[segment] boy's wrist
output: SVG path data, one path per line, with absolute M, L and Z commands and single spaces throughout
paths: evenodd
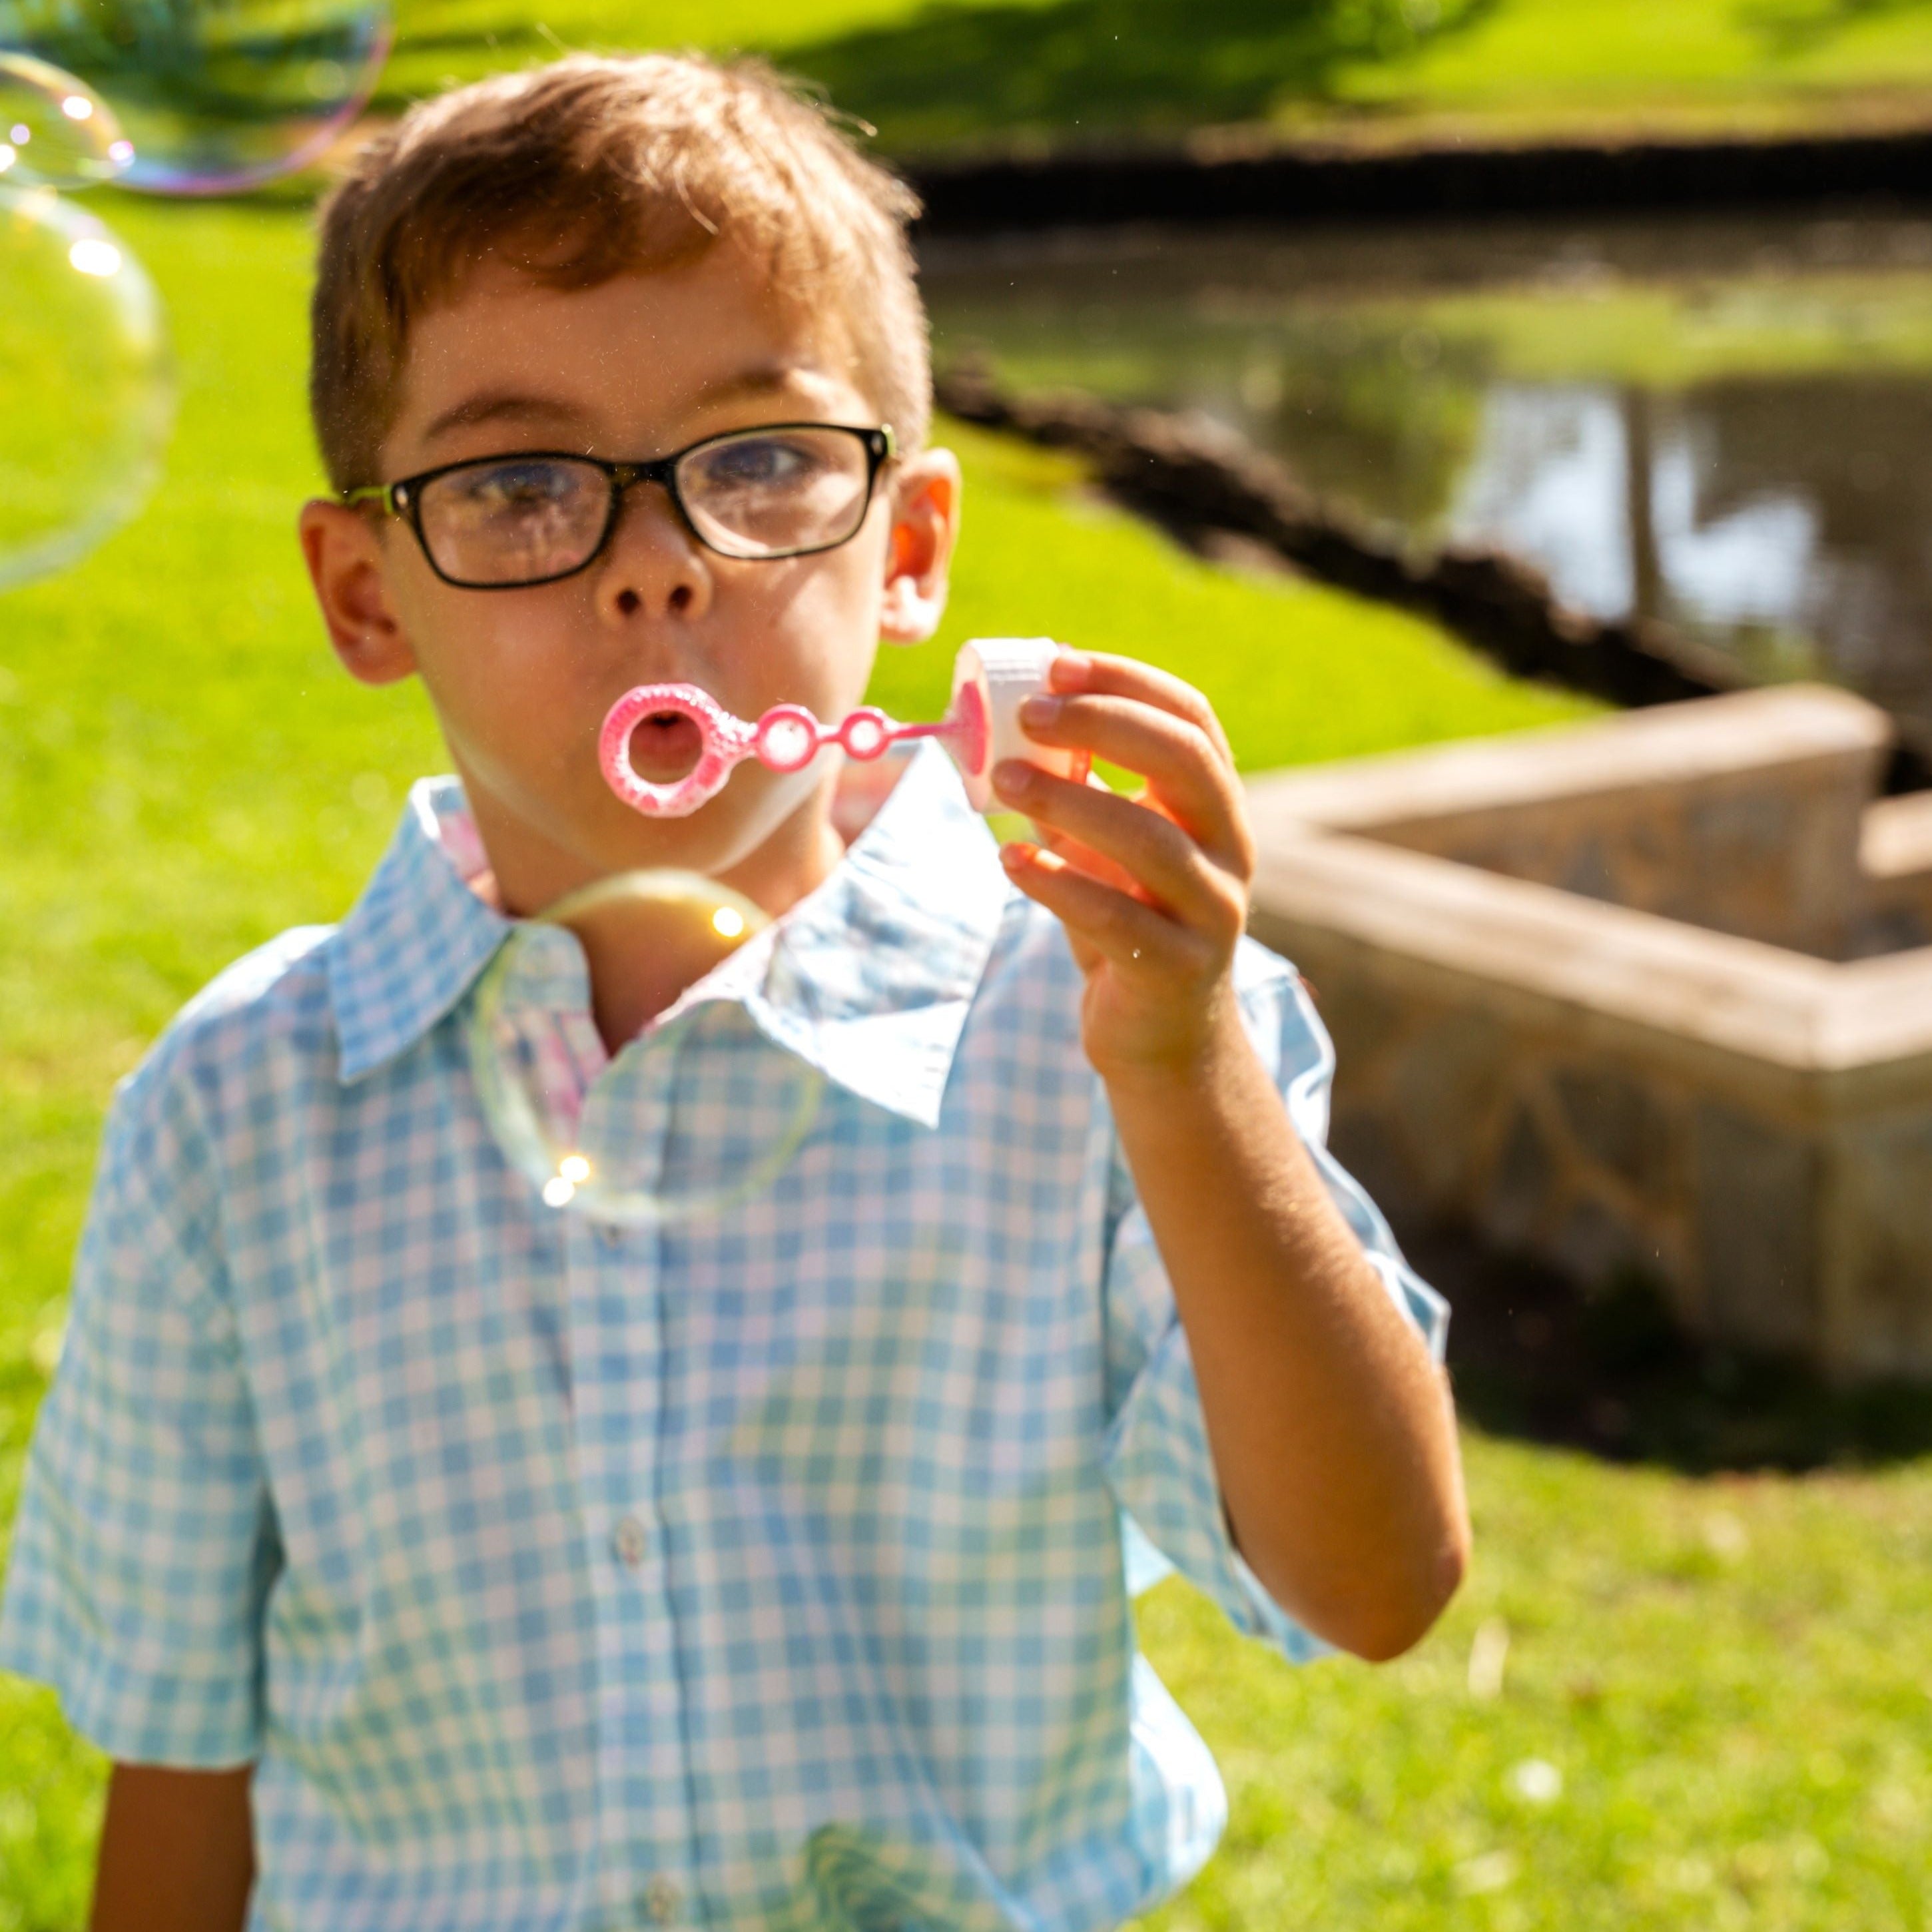
M 1176 1033 L 1156 1056 L 1094 1062 L 1117 1116 L 1124 1109 L 1164 1113 L 1196 1108 L 1210 1100 L 1250 1064 L 1267 1078 L 1243 1022 L 1231 985 L 1224 982 L 1219 996 L 1210 1001 L 1196 1029 Z

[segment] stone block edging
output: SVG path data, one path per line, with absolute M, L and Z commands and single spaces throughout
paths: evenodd
M 1454 1222 L 1554 1264 L 1588 1290 L 1632 1268 L 1655 1278 L 1684 1325 L 1722 1342 L 1802 1354 L 1836 1378 L 1932 1376 L 1932 840 L 1919 800 L 1868 802 L 1889 728 L 1876 708 L 1831 688 L 1796 686 L 1732 694 L 1569 727 L 1256 777 L 1247 788 L 1259 852 L 1252 928 L 1306 974 L 1338 1048 L 1334 1144 L 1402 1227 Z

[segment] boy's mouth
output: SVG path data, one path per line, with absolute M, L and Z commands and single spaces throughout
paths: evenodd
M 638 776 L 652 784 L 674 784 L 696 766 L 703 751 L 703 737 L 694 720 L 678 712 L 667 711 L 652 713 L 638 722 L 629 742 L 629 758 Z

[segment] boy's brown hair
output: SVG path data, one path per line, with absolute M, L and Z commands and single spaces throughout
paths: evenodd
M 850 346 L 858 377 L 906 449 L 922 444 L 931 413 L 928 337 L 905 230 L 920 208 L 910 188 L 862 155 L 829 115 L 757 63 L 720 65 L 696 56 L 650 55 L 616 60 L 575 56 L 533 72 L 492 78 L 423 104 L 362 148 L 323 206 L 312 321 L 311 406 L 325 465 L 338 489 L 375 484 L 381 446 L 397 414 L 410 328 L 426 310 L 459 294 L 466 275 L 486 257 L 506 260 L 552 287 L 592 287 L 620 274 L 671 266 L 728 238 L 766 268 L 772 290 L 804 314 L 836 316 Z

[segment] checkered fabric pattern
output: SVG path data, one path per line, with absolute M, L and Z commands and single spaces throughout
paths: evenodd
M 465 882 L 481 859 L 455 784 L 421 784 L 370 890 L 340 928 L 297 931 L 236 966 L 194 1000 L 117 1096 L 80 1258 L 64 1355 L 38 1424 L 7 1580 L 0 1664 L 56 1685 L 74 1724 L 115 1758 L 180 1766 L 256 1766 L 256 1932 L 560 1932 L 662 1924 L 763 1932 L 1064 1932 L 1116 1925 L 1179 1887 L 1209 1856 L 1226 1813 L 1212 1760 L 1134 1646 L 1129 1591 L 1174 1565 L 1250 1633 L 1298 1659 L 1318 1648 L 1264 1594 L 1227 1535 L 1184 1332 L 1076 1028 L 1079 979 L 1058 923 L 1011 889 L 945 755 L 927 745 L 830 879 L 596 1074 L 585 1104 L 672 1172 L 700 1138 L 791 1107 L 802 1060 L 826 1080 L 806 1139 L 768 1189 L 724 1215 L 637 1229 L 550 1208 L 498 1150 L 477 1107 L 461 1021 L 509 926 Z M 1299 1130 L 1320 1145 L 1330 1050 L 1288 967 L 1246 944 L 1238 962 L 1244 1011 Z M 1324 1172 L 1392 1293 L 1439 1347 L 1444 1316 L 1359 1190 L 1322 1154 Z M 517 995 L 585 1019 L 585 973 L 574 939 L 549 928 Z

